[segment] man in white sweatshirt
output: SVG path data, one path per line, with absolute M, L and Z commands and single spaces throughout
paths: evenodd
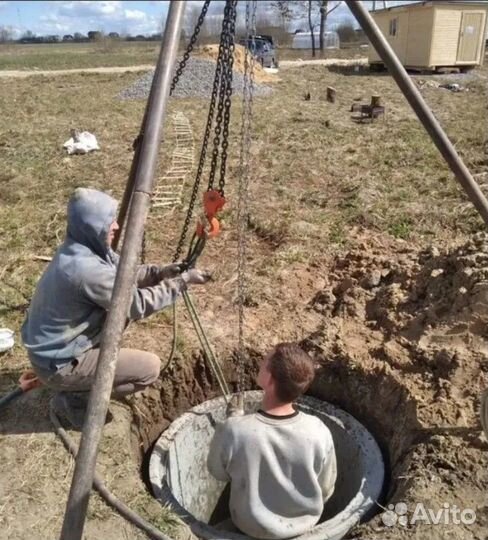
M 314 367 L 311 359 L 297 344 L 283 343 L 278 345 L 264 358 L 256 382 L 264 391 L 262 406 L 257 413 L 229 418 L 217 427 L 208 456 L 208 467 L 211 474 L 220 481 L 231 481 L 230 510 L 232 522 L 241 532 L 258 539 L 286 539 L 305 533 L 317 523 L 322 513 L 324 504 L 332 496 L 337 475 L 336 458 L 331 432 L 318 418 L 296 410 L 292 403 L 309 388 L 314 376 Z

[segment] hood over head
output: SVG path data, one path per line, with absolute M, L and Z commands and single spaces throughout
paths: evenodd
M 107 194 L 94 189 L 84 188 L 77 188 L 71 197 L 68 206 L 68 217 L 67 236 L 71 239 L 86 246 L 103 258 L 107 256 L 109 249 L 107 242 L 107 238 L 110 226 L 116 219 L 117 201 Z

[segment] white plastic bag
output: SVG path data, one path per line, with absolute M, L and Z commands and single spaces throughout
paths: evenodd
M 14 346 L 14 331 L 11 330 L 7 328 L 0 328 L 0 352 L 4 352 L 10 349 Z
M 100 150 L 97 140 L 95 136 L 89 132 L 85 131 L 80 133 L 73 131 L 72 136 L 69 140 L 64 143 L 63 148 L 67 149 L 68 155 L 75 154 L 85 154 L 92 151 L 96 150 Z

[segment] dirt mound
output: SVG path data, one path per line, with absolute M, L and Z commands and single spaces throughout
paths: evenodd
M 479 538 L 488 517 L 485 490 L 488 482 L 486 444 L 481 432 L 478 415 L 480 394 L 488 385 L 487 337 L 488 309 L 488 239 L 480 234 L 464 245 L 442 250 L 434 248 L 417 250 L 402 241 L 369 235 L 359 239 L 353 248 L 332 260 L 326 274 L 326 286 L 311 299 L 310 308 L 322 315 L 322 327 L 302 342 L 322 367 L 312 390 L 315 395 L 339 404 L 368 425 L 382 445 L 391 467 L 391 481 L 386 498 L 387 503 L 405 503 L 411 513 L 420 502 L 427 508 L 439 510 L 446 505 L 475 510 L 477 517 L 476 524 L 469 526 L 447 524 L 437 530 L 429 528 L 429 538 L 443 538 L 449 532 L 460 538 Z M 379 516 L 357 533 L 357 538 L 382 539 L 417 538 L 416 527 L 387 529 Z
M 371 240 L 367 242 L 360 242 L 358 246 L 343 256 L 335 259 L 329 276 L 330 286 L 319 293 L 314 300 L 314 309 L 335 316 L 352 316 L 364 320 L 368 326 L 381 330 L 386 337 L 401 336 L 406 339 L 444 343 L 454 347 L 465 347 L 469 344 L 470 350 L 487 354 L 488 350 L 484 341 L 486 335 L 484 329 L 488 323 L 488 240 L 484 234 L 479 234 L 466 244 L 452 249 L 440 251 L 434 247 L 421 251 L 417 251 L 402 241 Z
M 254 65 L 254 77 L 256 82 L 261 83 L 266 83 L 275 82 L 279 80 L 278 76 L 267 73 L 261 65 L 257 61 Z M 245 69 L 245 48 L 240 45 L 235 45 L 233 70 L 243 74 Z M 199 49 L 197 53 L 199 57 L 210 60 L 216 60 L 218 56 L 219 46 L 217 45 L 206 45 Z

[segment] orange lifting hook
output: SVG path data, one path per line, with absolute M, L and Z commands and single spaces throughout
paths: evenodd
M 201 238 L 205 237 L 210 238 L 217 236 L 220 230 L 220 226 L 219 222 L 215 216 L 223 207 L 226 201 L 224 196 L 220 194 L 217 190 L 208 190 L 203 197 L 205 218 L 203 218 L 198 221 L 196 231 L 197 236 Z M 206 218 L 207 223 L 203 222 Z

